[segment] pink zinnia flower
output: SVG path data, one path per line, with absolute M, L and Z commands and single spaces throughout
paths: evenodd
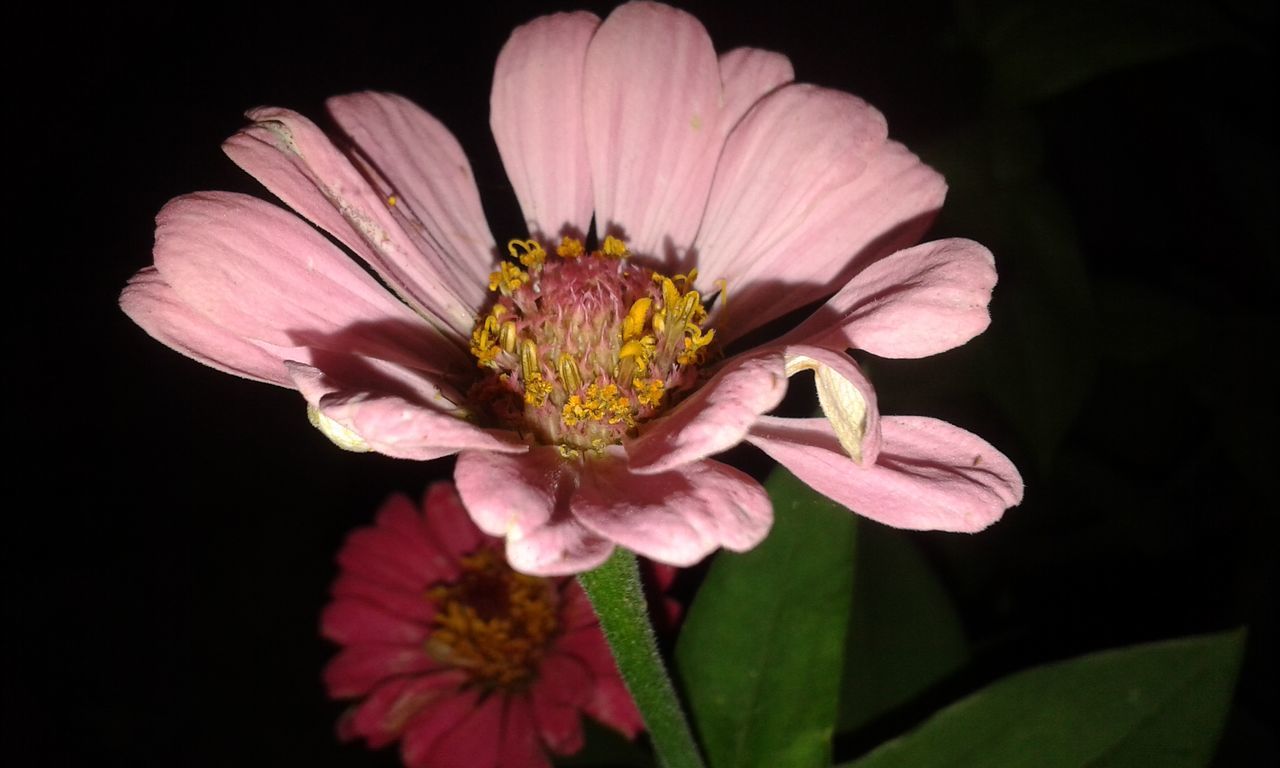
M 390 497 L 379 511 L 374 526 L 352 531 L 337 558 L 341 569 L 322 619 L 323 634 L 344 647 L 324 670 L 325 685 L 333 698 L 357 700 L 338 723 L 343 739 L 363 738 L 375 749 L 399 740 L 406 766 L 532 767 L 550 765 L 546 752 L 571 755 L 582 747 L 581 712 L 633 738 L 643 725 L 624 686 L 586 596 L 574 579 L 530 576 L 513 571 L 504 561 L 499 540 L 484 536 L 468 518 L 452 485 L 438 482 L 427 489 L 421 511 L 403 494 Z
M 250 125 L 224 143 L 227 154 L 297 212 L 351 250 L 382 279 L 382 286 L 300 218 L 249 196 L 218 192 L 180 196 L 159 213 L 153 267 L 138 273 L 121 297 L 124 310 L 157 339 L 214 368 L 300 390 L 318 427 L 342 446 L 423 461 L 458 453 L 455 480 L 469 513 L 484 532 L 505 537 L 510 563 L 529 574 L 560 574 L 593 568 L 618 544 L 667 564 L 688 565 L 720 546 L 744 551 L 763 539 L 773 519 L 769 500 L 753 478 L 710 457 L 747 439 L 818 490 L 863 515 L 897 527 L 975 532 L 1021 500 L 1022 482 L 1011 462 L 979 437 L 933 418 L 879 416 L 874 390 L 847 351 L 850 347 L 887 357 L 923 357 L 957 346 L 984 330 L 996 275 L 991 254 L 975 241 L 952 239 L 914 246 L 945 197 L 944 180 L 888 135 L 883 115 L 852 95 L 793 82 L 790 61 L 771 51 L 738 48 L 717 57 L 705 30 L 692 15 L 645 1 L 619 7 L 603 22 L 588 13 L 547 15 L 517 29 L 498 57 L 491 98 L 493 134 L 526 219 L 529 236 L 499 248 L 488 231 L 469 164 L 458 143 L 438 121 L 402 97 L 375 92 L 335 97 L 327 105 L 351 149 L 342 152 L 310 120 L 283 108 L 255 108 Z M 767 417 L 783 396 L 789 375 L 812 369 L 825 420 Z M 822 297 L 831 297 L 807 320 L 776 343 L 740 350 L 743 335 Z M 594 219 L 599 250 L 588 253 L 582 239 Z

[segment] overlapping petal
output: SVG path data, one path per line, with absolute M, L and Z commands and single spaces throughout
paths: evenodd
M 658 421 L 649 424 L 640 436 L 626 445 L 631 470 L 644 474 L 661 472 L 693 462 L 727 449 L 739 443 L 757 417 L 777 406 L 786 392 L 786 375 L 782 350 L 775 349 L 732 360 L 695 393 Z
M 898 252 L 865 268 L 792 335 L 801 339 L 813 333 L 815 343 L 862 349 L 885 358 L 917 358 L 936 354 L 964 344 L 987 328 L 991 319 L 987 309 L 997 277 L 991 251 L 971 240 L 951 239 L 927 243 Z
M 979 531 L 1000 519 L 1006 509 L 1021 502 L 1023 491 L 1022 478 L 1009 459 L 977 436 L 945 422 L 925 417 L 882 417 L 883 446 L 874 465 L 857 465 L 848 458 L 826 419 L 783 419 L 768 416 L 755 425 L 747 438 L 813 488 L 863 516 L 896 528 L 964 532 Z
M 523 212 L 529 232 L 536 237 L 553 240 L 563 234 L 585 235 L 592 216 L 593 194 L 581 109 L 585 58 L 588 45 L 601 21 L 594 14 L 579 12 L 541 17 L 516 29 L 499 54 L 493 80 L 490 123 L 505 168 Z
M 663 259 L 689 248 L 696 234 L 723 140 L 719 65 L 707 31 L 693 16 L 677 9 L 647 1 L 621 5 L 603 22 L 588 47 L 584 75 L 582 112 L 592 179 L 597 233 L 622 236 L 634 252 Z

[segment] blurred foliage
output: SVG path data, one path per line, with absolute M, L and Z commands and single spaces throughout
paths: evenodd
M 1003 766 L 1010 768 L 1073 768 L 1077 766 L 1193 768 L 1206 764 L 1215 747 L 1231 698 L 1244 641 L 1243 631 L 1176 640 L 1099 653 L 1034 669 L 1009 677 L 941 711 L 913 733 L 888 743 L 844 768 Z
M 774 504 L 775 523 L 766 541 L 748 553 L 719 553 L 689 611 L 676 648 L 676 665 L 710 768 L 829 766 L 853 580 L 855 523 L 846 510 L 816 494 L 784 469 L 777 469 L 765 485 Z

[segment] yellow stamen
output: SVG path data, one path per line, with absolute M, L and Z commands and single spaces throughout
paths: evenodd
M 625 243 L 621 240 L 609 234 L 605 239 L 602 245 L 602 252 L 607 257 L 618 259 L 624 258 L 628 256 L 630 252 Z
M 499 290 L 505 295 L 509 295 L 518 289 L 522 285 L 529 282 L 529 275 L 510 263 L 504 262 L 499 265 L 499 269 L 490 274 L 488 287 L 490 291 Z
M 648 379 L 638 378 L 633 380 L 632 384 L 638 400 L 641 404 L 655 409 L 660 405 L 664 395 L 664 383 L 658 379 Z
M 571 392 L 579 389 L 582 385 L 581 376 L 577 364 L 569 354 L 565 353 L 560 355 L 557 366 L 564 389 Z
M 533 270 L 539 269 L 545 261 L 546 253 L 542 246 L 535 240 L 522 240 L 514 239 L 508 242 L 508 250 L 509 254 L 527 268 Z
M 648 297 L 642 297 L 633 303 L 623 323 L 622 334 L 622 340 L 626 342 L 638 337 L 643 333 L 649 310 L 652 304 L 652 299 Z
M 507 321 L 501 325 L 499 336 L 499 343 L 502 349 L 508 353 L 514 353 L 516 348 L 517 336 L 517 329 L 515 321 Z
M 556 250 L 557 254 L 562 258 L 571 259 L 575 259 L 580 257 L 586 252 L 583 243 L 579 240 L 565 236 Z

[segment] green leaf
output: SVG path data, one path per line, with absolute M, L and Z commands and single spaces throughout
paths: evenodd
M 941 711 L 916 730 L 886 744 L 845 768 L 1000 766 L 1010 768 L 1161 766 L 1165 768 L 1204 766 L 1210 758 L 1229 707 L 1243 647 L 1243 630 L 1111 650 L 1033 669 L 1005 679 Z
M 793 476 L 779 468 L 766 484 L 774 505 L 775 523 L 766 541 L 746 554 L 719 553 L 689 612 L 676 648 L 677 667 L 708 761 L 713 768 L 745 768 L 749 766 L 800 768 L 829 765 L 854 570 L 855 525 L 852 513 L 813 492 Z
M 854 583 L 854 599 L 847 640 L 838 726 L 840 731 L 851 731 L 903 704 L 963 666 L 968 659 L 968 649 L 958 615 L 948 595 L 915 545 L 902 533 L 873 523 L 858 521 L 858 554 Z

